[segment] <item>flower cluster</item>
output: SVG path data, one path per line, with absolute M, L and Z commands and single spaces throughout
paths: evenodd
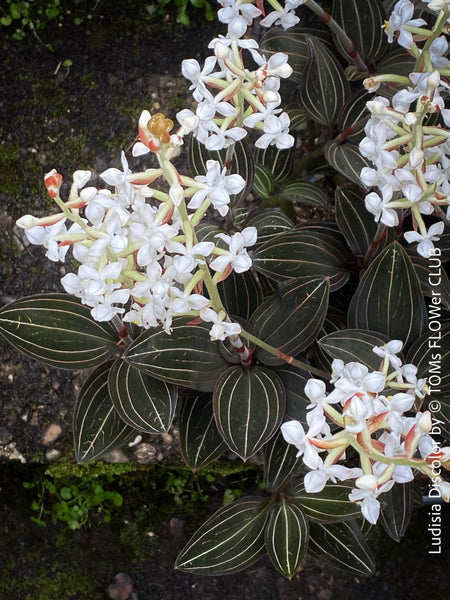
M 193 178 L 181 176 L 167 158 L 178 147 L 180 134 L 169 136 L 171 123 L 161 115 L 152 116 L 145 110 L 140 120 L 140 140 L 135 147 L 135 154 L 144 154 L 144 148 L 157 154 L 161 167 L 133 175 L 122 153 L 122 171 L 110 167 L 100 177 L 115 190 L 85 187 L 91 176 L 89 171 L 76 171 L 68 201 L 64 203 L 58 194 L 63 178 L 54 170 L 44 177 L 50 195 L 61 209 L 59 213 L 40 219 L 27 215 L 18 220 L 17 224 L 22 227 L 31 243 L 42 245 L 47 249 L 46 255 L 53 261 L 64 261 L 70 246 L 74 257 L 80 264 L 77 273 L 69 273 L 62 278 L 62 284 L 67 292 L 80 298 L 84 304 L 92 308 L 91 315 L 98 321 L 109 321 L 119 314 L 125 322 L 130 321 L 146 328 L 162 325 L 169 333 L 173 315 L 199 315 L 207 309 L 205 320 L 213 322 L 212 336 L 217 340 L 239 333 L 240 328 L 234 324 L 223 325 L 224 315 L 218 316 L 211 306 L 211 300 L 202 294 L 205 280 L 213 281 L 210 270 L 214 271 L 215 283 L 233 271 L 241 273 L 249 269 L 252 263 L 246 249 L 256 243 L 256 228 L 250 227 L 230 235 L 220 234 L 220 248 L 211 242 L 197 240 L 193 223 L 197 223 L 211 205 L 223 216 L 229 211 L 230 195 L 241 192 L 246 182 L 238 175 L 228 175 L 217 161 L 208 161 L 206 175 Z M 150 187 L 150 183 L 162 178 L 169 184 L 168 192 Z
M 268 58 L 262 53 L 256 40 L 242 38 L 253 19 L 261 14 L 261 9 L 250 2 L 240 2 L 236 0 L 227 0 L 218 12 L 219 20 L 228 25 L 227 35 L 213 39 L 209 45 L 215 54 L 207 58 L 203 67 L 194 59 L 183 60 L 182 73 L 191 83 L 190 89 L 198 103 L 195 113 L 187 108 L 178 113 L 177 118 L 182 127 L 191 132 L 210 150 L 219 150 L 230 146 L 247 135 L 247 128 L 254 128 L 262 133 L 255 145 L 262 149 L 274 144 L 280 149 L 286 149 L 294 145 L 294 138 L 289 133 L 290 120 L 287 114 L 280 109 L 281 98 L 279 93 L 280 79 L 289 77 L 293 69 L 287 64 L 288 56 L 283 53 L 277 53 Z M 298 20 L 293 11 L 303 0 L 288 1 L 284 8 L 275 1 L 270 3 L 277 9 L 260 22 L 267 26 L 279 21 L 286 27 L 294 25 Z M 244 64 L 242 50 L 247 50 L 258 67 L 250 71 Z
M 399 0 L 386 26 L 389 42 L 397 35 L 397 41 L 416 57 L 416 69 L 408 77 L 389 75 L 379 75 L 365 80 L 368 91 L 376 91 L 384 81 L 402 88 L 391 98 L 377 97 L 367 103 L 371 116 L 365 128 L 366 137 L 362 140 L 359 147 L 361 154 L 372 162 L 375 168 L 364 167 L 361 173 L 361 181 L 368 188 L 376 186 L 381 191 L 368 193 L 365 200 L 366 208 L 375 216 L 375 220 L 389 227 L 398 226 L 402 209 L 410 211 L 414 230 L 404 233 L 405 238 L 409 243 L 418 242 L 417 252 L 426 258 L 444 229 L 444 221 L 450 218 L 449 200 L 450 196 L 449 167 L 450 131 L 442 126 L 450 127 L 450 110 L 445 107 L 443 95 L 447 92 L 449 85 L 447 78 L 450 74 L 450 62 L 445 56 L 448 51 L 448 44 L 442 32 L 450 13 L 446 2 L 428 2 L 431 10 L 444 10 L 443 18 L 437 20 L 432 31 L 422 28 L 427 23 L 422 19 L 413 19 L 414 5 L 408 0 Z M 417 47 L 414 36 L 419 34 L 427 40 L 422 48 Z M 428 228 L 423 217 L 432 215 L 438 218 Z
M 332 364 L 334 389 L 328 394 L 324 381 L 311 378 L 305 386 L 305 393 L 311 402 L 308 407 L 306 432 L 299 421 L 290 421 L 283 424 L 281 428 L 285 441 L 298 447 L 298 455 L 310 470 L 306 475 L 304 481 L 306 491 L 313 493 L 321 491 L 329 479 L 333 481 L 355 479 L 355 487 L 349 495 L 349 500 L 361 503 L 362 515 L 372 523 L 376 523 L 380 510 L 379 495 L 389 490 L 396 482 L 403 483 L 413 480 L 413 467 L 430 476 L 430 467 L 426 459 L 432 454 L 433 440 L 428 433 L 432 427 L 431 413 L 417 411 L 427 393 L 426 379 L 417 378 L 417 368 L 411 364 L 403 364 L 398 354 L 402 348 L 402 341 L 394 340 L 381 347 L 376 347 L 372 350 L 380 357 L 380 371 L 371 371 L 363 364 L 356 362 L 345 363 L 341 360 L 334 360 Z M 360 467 L 347 467 L 338 463 L 350 446 L 359 453 Z M 441 488 L 442 496 L 447 499 L 450 494 L 450 484 L 443 483 Z M 339 427 L 339 431 L 331 430 L 326 418 Z M 443 453 L 450 456 L 450 448 L 442 448 Z M 320 455 L 327 451 L 325 459 Z

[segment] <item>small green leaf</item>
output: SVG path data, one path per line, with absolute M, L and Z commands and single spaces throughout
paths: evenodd
M 413 503 L 413 485 L 410 481 L 409 483 L 397 484 L 387 492 L 383 494 L 384 505 L 380 514 L 380 521 L 383 527 L 390 537 L 399 543 L 405 533 L 412 515 Z
M 265 498 L 243 497 L 220 509 L 207 521 L 200 527 L 179 555 L 175 564 L 175 568 L 185 572 L 208 575 L 231 574 L 242 570 L 251 565 L 265 553 L 264 532 L 268 514 Z
M 335 567 L 359 576 L 368 576 L 374 573 L 376 567 L 373 555 L 358 526 L 354 520 L 346 522 L 322 524 L 311 522 L 309 530 L 310 534 L 308 552 L 313 556 L 330 564 Z
M 361 514 L 360 506 L 356 503 L 349 500 L 349 494 L 355 488 L 351 484 L 345 483 L 327 483 L 323 490 L 317 493 L 310 493 L 306 492 L 303 481 L 291 487 L 290 493 L 294 501 L 302 508 L 305 513 L 311 520 L 324 523 L 339 522 L 360 518 Z
M 188 397 L 183 400 L 178 421 L 179 428 L 180 450 L 183 459 L 190 468 L 194 471 L 204 467 L 211 462 L 217 459 L 226 449 L 226 445 L 221 436 L 217 428 L 214 417 L 211 394 L 200 394 L 193 397 Z
M 343 360 L 345 362 L 358 362 L 363 364 L 372 370 L 379 370 L 382 359 L 372 351 L 374 346 L 381 346 L 391 340 L 388 336 L 375 332 L 368 331 L 360 329 L 346 329 L 331 333 L 321 338 L 318 343 L 321 348 L 327 352 L 331 358 Z
M 108 452 L 126 443 L 136 431 L 124 422 L 115 411 L 108 392 L 108 380 L 111 363 L 106 363 L 97 369 L 86 381 L 81 390 L 75 406 L 73 421 L 75 453 L 76 460 L 81 463 L 86 463 L 97 459 Z
M 267 552 L 273 564 L 277 570 L 287 578 L 291 579 L 299 567 L 306 553 L 308 545 L 308 522 L 307 518 L 303 512 L 297 505 L 284 501 L 280 501 L 273 505 L 270 510 L 268 522 L 265 533 L 265 540 Z
M 234 366 L 225 371 L 218 380 L 213 395 L 213 404 L 215 417 L 218 429 L 229 448 L 244 460 L 255 454 L 275 433 L 281 423 L 285 409 L 285 389 L 280 379 L 273 371 L 261 366 L 254 366 L 249 370 L 245 370 L 240 366 Z
M 269 491 L 275 492 L 284 486 L 295 469 L 301 462 L 301 457 L 297 458 L 297 451 L 296 447 L 286 442 L 283 437 L 280 430 L 266 445 L 264 449 L 264 478 L 265 488 Z
M 322 208 L 326 208 L 329 203 L 328 195 L 322 187 L 316 184 L 303 181 L 294 181 L 283 185 L 280 192 L 280 197 L 284 199 L 289 200 L 297 204 L 317 207 Z
M 177 388 L 163 381 L 156 379 L 127 363 L 123 359 L 116 360 L 111 369 L 108 382 L 109 393 L 115 409 L 124 422 L 139 431 L 154 434 L 166 432 L 172 423 L 176 405 L 177 393 Z

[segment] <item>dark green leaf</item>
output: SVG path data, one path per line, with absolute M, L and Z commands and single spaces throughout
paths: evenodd
M 328 195 L 322 187 L 316 184 L 303 181 L 294 181 L 283 185 L 280 192 L 280 197 L 298 204 L 322 208 L 326 208 L 329 203 Z
M 380 515 L 380 521 L 383 527 L 390 537 L 396 541 L 400 542 L 405 533 L 411 518 L 413 505 L 413 482 L 395 485 L 389 491 L 383 494 L 384 507 L 382 509 Z
M 251 270 L 243 273 L 237 273 L 232 271 L 230 275 L 223 281 L 218 284 L 218 289 L 225 308 L 228 314 L 235 315 L 248 320 L 250 316 L 262 301 L 263 297 L 262 287 Z
M 176 387 L 165 382 L 154 378 L 120 359 L 114 363 L 109 376 L 109 393 L 115 409 L 123 421 L 137 430 L 152 434 L 162 433 L 168 431 L 173 419 L 176 405 L 177 393 Z
M 0 308 L 0 333 L 15 347 L 26 354 L 49 365 L 65 369 L 81 369 L 90 368 L 102 363 L 117 350 L 118 332 L 110 322 L 99 323 L 93 320 L 89 308 L 85 306 L 75 297 L 65 294 L 44 294 L 24 298 Z
M 363 61 L 368 65 L 375 63 L 385 54 L 388 46 L 387 37 L 384 31 L 384 26 L 386 19 L 386 14 L 381 0 L 333 0 L 332 16 L 336 21 L 345 31 L 359 53 Z M 334 35 L 334 40 L 338 48 L 344 56 L 349 57 L 338 36 Z
M 268 55 L 282 52 L 288 55 L 288 63 L 293 69 L 293 73 L 290 78 L 293 82 L 299 83 L 303 75 L 309 56 L 307 43 L 305 38 L 305 34 L 312 35 L 331 46 L 327 41 L 329 38 L 327 32 L 317 30 L 297 28 L 296 29 L 282 30 L 275 28 L 271 28 L 262 38 L 260 44 L 261 49 Z
M 278 571 L 290 580 L 298 569 L 306 553 L 308 545 L 308 520 L 300 508 L 291 502 L 280 501 L 273 505 L 270 510 L 269 519 L 265 533 L 265 540 L 267 552 L 273 564 Z
M 415 58 L 406 49 L 397 47 L 390 51 L 377 66 L 376 74 L 390 74 L 408 77 L 411 72 L 414 72 L 415 62 Z M 390 98 L 398 91 L 398 86 L 387 83 L 382 85 L 377 91 L 377 94 Z
M 341 234 L 332 229 L 309 225 L 274 237 L 255 250 L 253 256 L 253 267 L 260 273 L 271 279 L 279 282 L 294 278 L 305 276 L 312 278 L 322 277 L 329 278 L 331 292 L 345 285 L 349 275 L 349 260 L 347 248 Z
M 249 370 L 245 370 L 240 366 L 233 366 L 222 374 L 218 381 L 214 390 L 213 401 L 215 418 L 220 433 L 231 450 L 237 454 L 244 460 L 255 454 L 275 433 L 282 420 L 285 409 L 285 391 L 281 380 L 273 371 L 261 366 L 255 366 Z
M 336 58 L 319 39 L 306 33 L 305 37 L 308 49 L 309 58 L 300 85 L 300 93 L 299 97 L 301 108 L 316 122 L 324 126 L 333 126 L 339 111 L 350 94 L 350 88 L 344 70 Z
M 370 116 L 370 114 L 366 106 L 367 101 L 373 98 L 373 94 L 368 92 L 364 88 L 350 96 L 338 114 L 337 121 L 338 127 L 341 133 L 345 133 L 345 139 L 349 141 L 359 142 L 364 135 L 364 128 L 366 123 Z
M 211 394 L 199 394 L 193 398 L 189 397 L 184 399 L 182 403 L 178 422 L 179 426 L 180 450 L 183 459 L 186 463 L 193 471 L 202 468 L 219 457 L 226 448 L 226 446 L 217 428 L 214 417 Z
M 319 345 L 334 359 L 339 359 L 345 362 L 358 362 L 363 364 L 372 370 L 379 370 L 382 359 L 372 351 L 374 346 L 381 346 L 391 340 L 388 336 L 375 332 L 358 329 L 345 329 L 326 335 L 319 340 Z
M 192 318 L 186 317 L 174 318 L 170 335 L 160 328 L 152 328 L 142 334 L 127 350 L 124 355 L 125 360 L 133 366 L 152 376 L 167 382 L 201 391 L 211 391 L 220 373 L 227 365 L 219 351 L 217 343 L 212 341 L 209 334 L 210 326 L 204 323 L 192 323 Z
M 317 493 L 311 493 L 305 492 L 303 481 L 293 486 L 290 492 L 294 501 L 298 503 L 307 516 L 314 521 L 323 523 L 332 522 L 341 522 L 362 517 L 360 507 L 357 503 L 349 501 L 349 494 L 354 489 L 353 485 L 344 482 L 334 483 L 327 483 L 323 490 Z
M 301 459 L 296 457 L 297 451 L 296 447 L 286 442 L 283 437 L 280 430 L 266 445 L 264 449 L 264 480 L 265 486 L 268 491 L 274 492 L 283 487 L 296 467 L 302 462 Z
M 347 522 L 323 524 L 310 522 L 310 533 L 308 550 L 314 557 L 329 563 L 333 566 L 359 576 L 368 576 L 374 573 L 376 565 L 371 551 L 358 526 L 353 520 Z
M 124 422 L 115 410 L 108 392 L 108 378 L 112 363 L 106 363 L 97 369 L 88 379 L 82 387 L 75 406 L 73 420 L 75 455 L 77 461 L 81 463 L 87 463 L 97 459 L 108 452 L 126 443 L 136 431 Z
M 336 190 L 336 221 L 350 248 L 355 255 L 364 257 L 366 253 L 371 245 L 377 230 L 377 225 L 373 217 L 366 209 L 364 203 L 365 194 L 359 190 L 358 191 L 348 188 L 340 188 Z
M 274 145 L 269 145 L 266 149 L 256 148 L 255 151 L 255 162 L 263 167 L 270 172 L 273 177 L 275 182 L 280 182 L 287 178 L 291 173 L 295 157 L 295 146 L 288 149 L 279 149 Z M 290 126 L 293 127 L 292 121 Z
M 420 336 L 425 326 L 426 312 L 425 304 L 419 281 L 413 266 L 406 252 L 400 244 L 393 242 L 375 258 L 363 276 L 350 303 L 348 314 L 348 324 L 350 328 L 364 329 L 385 334 L 391 339 L 398 339 L 403 341 L 406 347 Z
M 286 392 L 286 414 L 292 419 L 299 420 L 302 424 L 306 425 L 306 415 L 307 413 L 306 406 L 311 403 L 304 393 L 304 388 L 306 383 L 312 376 L 310 373 L 292 365 L 286 363 L 275 370 L 283 382 Z
M 273 296 L 260 305 L 252 316 L 250 321 L 256 332 L 257 337 L 288 355 L 295 355 L 309 347 L 316 337 L 321 328 L 325 318 L 328 305 L 329 287 L 328 280 L 323 278 L 311 279 L 305 277 L 288 281 L 281 284 Z M 282 365 L 283 359 L 274 356 L 261 348 L 258 352 L 258 359 L 269 365 Z
M 255 166 L 255 175 L 253 183 L 253 190 L 256 195 L 263 199 L 270 198 L 274 192 L 275 186 L 275 180 L 273 175 L 271 171 L 266 167 L 257 163 Z
M 325 145 L 325 158 L 333 168 L 354 183 L 360 187 L 364 187 L 361 181 L 360 176 L 361 170 L 365 167 L 373 167 L 372 163 L 366 158 L 361 155 L 359 151 L 358 145 L 351 142 L 338 143 L 334 140 L 330 140 Z
M 294 224 L 284 212 L 276 208 L 266 208 L 250 214 L 245 224 L 246 227 L 253 226 L 257 228 L 258 233 L 257 244 L 261 244 L 270 239 L 275 235 L 293 230 Z
M 182 551 L 176 560 L 175 567 L 179 570 L 191 573 L 210 575 L 228 574 L 240 571 L 251 565 L 265 553 L 264 533 L 267 517 L 266 501 L 260 498 L 243 497 L 220 509 L 207 521 L 200 527 Z

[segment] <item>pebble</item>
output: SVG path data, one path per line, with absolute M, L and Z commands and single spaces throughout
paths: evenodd
M 146 443 L 142 443 L 135 447 L 135 457 L 137 462 L 141 464 L 149 463 L 154 462 L 157 454 L 156 448 L 152 444 Z
M 49 462 L 53 462 L 56 460 L 61 456 L 61 452 L 57 449 L 53 448 L 46 450 L 45 457 Z
M 13 437 L 13 435 L 4 427 L 0 427 L 0 445 L 5 445 L 12 441 Z
M 58 439 L 62 433 L 62 429 L 60 425 L 53 423 L 46 428 L 43 432 L 41 439 L 42 444 L 46 446 L 50 445 Z
M 109 597 L 113 600 L 127 600 L 131 595 L 133 591 L 133 581 L 130 576 L 125 573 L 118 573 L 114 578 L 113 583 L 110 584 L 106 590 Z

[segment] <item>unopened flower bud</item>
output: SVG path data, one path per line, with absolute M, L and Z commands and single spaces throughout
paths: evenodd
M 84 187 L 91 177 L 91 171 L 85 170 L 78 170 L 73 173 L 73 181 L 77 189 Z
M 16 225 L 21 228 L 24 229 L 30 229 L 33 227 L 37 226 L 39 223 L 39 219 L 31 215 L 28 214 L 23 216 L 16 221 Z
M 184 192 L 183 188 L 179 185 L 178 184 L 174 184 L 170 186 L 169 195 L 174 205 L 178 207 L 180 205 L 184 198 Z
M 427 88 L 429 91 L 429 96 L 440 84 L 440 74 L 438 70 L 434 70 L 429 76 L 427 80 Z
M 225 60 L 229 59 L 230 53 L 228 47 L 223 44 L 219 42 L 216 42 L 214 46 L 214 53 L 217 58 L 221 60 Z
M 362 82 L 367 91 L 372 92 L 374 92 L 378 90 L 380 86 L 381 82 L 377 81 L 375 77 L 371 77 L 366 79 Z
M 274 91 L 269 90 L 264 92 L 263 97 L 264 102 L 268 103 L 269 102 L 280 103 L 281 99 L 280 94 Z
M 423 150 L 417 147 L 414 147 L 410 153 L 409 156 L 409 162 L 412 168 L 416 168 L 418 167 L 423 163 L 424 159 L 424 155 Z
M 356 479 L 355 482 L 356 487 L 367 490 L 374 491 L 378 488 L 378 481 L 376 476 L 371 474 L 366 474 Z
M 417 121 L 417 117 L 416 113 L 410 112 L 408 112 L 405 116 L 405 124 L 409 126 L 414 125 Z
M 418 421 L 416 426 L 418 431 L 422 433 L 427 433 L 431 430 L 432 426 L 432 422 L 431 415 L 430 411 L 425 411 L 420 417 Z

